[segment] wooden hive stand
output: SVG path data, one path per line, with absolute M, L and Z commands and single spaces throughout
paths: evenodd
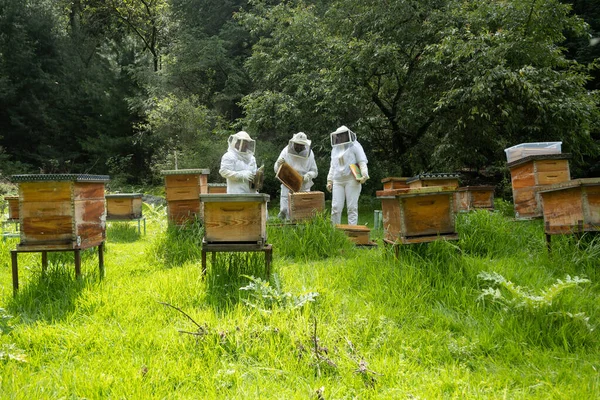
M 205 275 L 207 270 L 206 253 L 212 253 L 212 265 L 215 265 L 216 253 L 231 252 L 263 252 L 265 256 L 265 271 L 268 280 L 270 276 L 272 257 L 272 245 L 267 244 L 267 232 L 266 228 L 267 214 L 267 203 L 270 198 L 268 194 L 204 194 L 199 196 L 204 206 L 204 236 L 202 246 L 202 274 Z
M 117 194 L 106 194 L 106 218 L 107 222 L 133 221 L 137 222 L 138 233 L 141 233 L 141 222 L 143 221 L 144 234 L 146 234 L 146 220 L 142 213 L 142 193 L 119 193 Z
M 40 252 L 42 256 L 42 271 L 47 267 L 47 253 L 70 251 L 74 252 L 75 272 L 77 278 L 81 273 L 81 250 L 98 247 L 100 278 L 104 275 L 103 253 L 105 237 L 105 183 L 109 180 L 109 176 L 101 175 L 73 174 L 40 174 L 38 175 L 12 175 L 11 180 L 19 185 L 19 194 L 20 242 L 15 250 L 11 251 L 13 290 L 15 295 L 19 287 L 18 274 L 18 254 L 25 252 Z
M 198 218 L 203 219 L 203 210 L 199 199 L 199 195 L 208 193 L 208 182 L 209 169 L 182 169 L 180 170 L 165 170 L 161 172 L 165 179 L 165 188 L 167 204 L 168 221 L 177 225 L 182 225 L 189 221 L 193 221 Z
M 543 209 L 544 227 L 548 249 L 551 247 L 551 236 L 558 234 L 573 234 L 580 235 L 586 232 L 600 232 L 600 178 L 586 178 L 573 180 L 548 186 L 538 191 L 543 201 Z

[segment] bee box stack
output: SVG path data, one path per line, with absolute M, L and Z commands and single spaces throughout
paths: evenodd
M 323 192 L 319 191 L 313 191 L 309 192 L 288 193 L 288 198 L 290 221 L 295 222 L 310 219 L 314 217 L 318 213 L 322 213 L 325 208 L 325 197 Z
M 183 169 L 181 170 L 170 170 L 160 171 L 165 178 L 165 187 L 167 204 L 168 216 L 169 221 L 179 225 L 197 218 L 202 219 L 202 208 L 199 198 L 200 194 L 204 194 L 208 193 L 208 174 L 211 172 L 207 169 Z

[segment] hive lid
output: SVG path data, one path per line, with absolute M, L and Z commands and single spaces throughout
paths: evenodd
M 141 197 L 144 195 L 141 193 L 114 193 L 110 194 L 105 194 L 105 197 L 108 198 L 136 198 Z
M 420 180 L 440 180 L 455 179 L 459 179 L 460 175 L 456 173 L 422 173 L 424 174 L 419 174 L 410 178 L 405 181 L 409 183 Z
M 11 182 L 30 182 L 53 181 L 63 181 L 86 182 L 106 182 L 110 180 L 110 177 L 107 175 L 100 175 L 78 174 L 23 174 L 19 175 L 11 175 Z
M 451 186 L 427 186 L 429 187 L 412 188 L 408 188 L 392 189 L 376 191 L 376 196 L 379 198 L 386 198 L 405 197 L 414 196 L 429 195 L 439 193 L 454 193 L 457 189 Z
M 208 175 L 211 171 L 208 169 L 179 169 L 175 170 L 164 170 L 160 171 L 161 175 L 177 175 L 196 174 L 204 174 Z
M 8 201 L 9 200 L 17 200 L 19 197 L 15 195 L 6 195 L 8 196 L 4 196 L 3 199 Z
M 411 178 L 405 177 L 386 177 L 381 180 L 381 183 L 386 183 L 391 181 L 402 182 L 406 182 L 406 181 Z
M 479 185 L 477 186 L 469 186 L 459 187 L 455 190 L 460 191 L 484 191 L 495 190 L 495 186 L 491 185 Z
M 568 159 L 572 158 L 571 153 L 562 153 L 560 154 L 554 154 L 534 155 L 528 156 L 517 160 L 512 162 L 507 163 L 507 167 L 510 168 L 532 161 L 539 160 L 557 160 Z
M 574 188 L 581 186 L 600 186 L 600 177 L 595 178 L 583 178 L 571 180 L 564 182 L 554 184 L 545 186 L 541 189 L 537 191 L 540 193 L 542 193 L 554 191 L 563 190 Z
M 199 198 L 201 202 L 241 202 L 268 202 L 270 199 L 270 195 L 261 193 L 253 194 L 255 193 L 245 194 L 228 194 L 216 193 L 214 194 L 200 194 Z
M 211 187 L 225 187 L 228 185 L 225 183 L 208 183 L 208 186 Z

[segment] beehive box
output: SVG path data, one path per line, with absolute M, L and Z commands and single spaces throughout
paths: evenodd
M 324 192 L 318 191 L 313 191 L 307 192 L 288 193 L 288 200 L 290 220 L 294 222 L 313 218 L 318 213 L 322 213 L 325 209 L 325 199 Z
M 558 234 L 591 231 L 600 231 L 600 178 L 588 178 L 586 179 L 577 179 L 544 187 L 538 191 L 543 201 L 543 215 L 546 234 Z
M 123 220 L 138 219 L 142 217 L 142 193 L 120 193 L 118 194 L 105 194 L 106 202 L 106 206 L 107 220 Z
M 570 181 L 569 159 L 571 154 L 547 154 L 545 155 L 539 155 L 529 156 L 507 164 L 511 174 L 511 181 L 515 214 L 517 219 L 529 219 L 542 217 L 543 211 L 542 201 L 538 192 L 545 186 Z
M 457 211 L 461 212 L 465 212 L 477 209 L 494 210 L 494 194 L 495 186 L 467 186 L 465 187 L 460 187 L 456 189 L 455 200 L 455 206 Z
M 367 226 L 363 225 L 354 225 L 340 224 L 336 224 L 336 228 L 341 229 L 349 238 L 353 242 L 358 245 L 366 245 L 370 244 L 370 230 Z
M 10 179 L 19 185 L 19 206 L 20 240 L 19 249 L 44 250 L 54 250 L 83 249 L 99 245 L 105 241 L 105 183 L 109 180 L 109 176 L 101 175 L 71 174 L 41 174 L 37 175 L 14 175 Z
M 393 243 L 412 243 L 427 242 L 443 238 L 450 240 L 458 239 L 455 229 L 454 196 L 456 190 L 452 187 L 434 187 L 429 187 L 410 189 L 401 189 L 378 191 L 377 196 L 382 202 L 384 237 L 386 241 Z
M 180 170 L 170 170 L 160 171 L 165 178 L 165 188 L 167 204 L 168 221 L 178 224 L 182 224 L 188 221 L 192 221 L 198 218 L 202 219 L 202 209 L 199 197 L 200 194 L 208 193 L 208 174 L 211 172 L 207 169 L 184 169 Z
M 266 244 L 267 236 L 266 230 L 267 212 L 267 203 L 270 198 L 268 194 L 203 194 L 199 196 L 204 206 L 204 241 L 208 243 L 249 243 Z
M 459 175 L 451 173 L 427 173 L 423 174 L 420 174 L 413 177 L 409 178 L 406 182 L 411 189 L 426 187 L 440 187 L 457 188 L 459 185 Z
M 5 196 L 4 199 L 7 203 L 8 207 L 8 221 L 18 221 L 19 219 L 19 197 L 17 196 Z
M 407 182 L 407 180 L 411 178 L 405 177 L 386 177 L 381 180 L 383 187 L 384 190 L 401 189 L 408 188 L 409 186 Z
M 209 183 L 208 186 L 208 192 L 209 194 L 213 194 L 218 193 L 223 194 L 227 193 L 227 184 L 225 183 Z

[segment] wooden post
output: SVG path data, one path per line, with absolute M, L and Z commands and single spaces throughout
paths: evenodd
M 80 249 L 76 249 L 74 250 L 74 254 L 75 272 L 76 278 L 80 278 L 81 274 L 81 251 Z
M 46 251 L 42 251 L 41 259 L 42 261 L 42 273 L 45 273 L 47 269 L 48 263 L 48 255 Z
M 98 249 L 99 269 L 99 276 L 101 280 L 104 276 L 105 271 L 104 270 L 104 258 L 103 254 L 104 250 L 104 242 L 103 242 L 99 244 Z
M 16 295 L 16 293 L 19 287 L 18 278 L 18 254 L 16 250 L 12 250 L 11 253 L 12 270 L 13 286 L 13 294 Z

